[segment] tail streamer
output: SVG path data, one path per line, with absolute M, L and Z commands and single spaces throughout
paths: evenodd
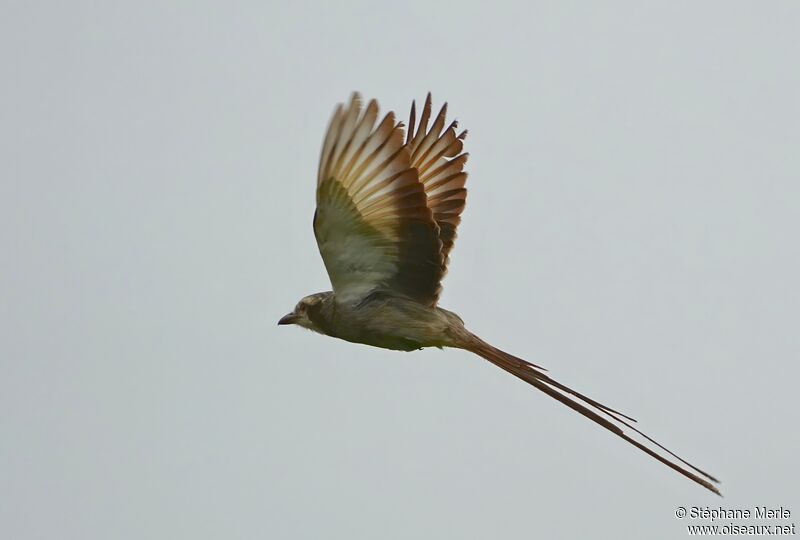
M 721 496 L 720 492 L 713 483 L 720 483 L 717 479 L 683 459 L 632 425 L 636 420 L 596 401 L 556 381 L 546 374 L 542 368 L 494 347 L 471 334 L 463 348 L 478 355 L 511 374 L 517 377 L 596 423 L 672 469 L 714 493 Z M 624 431 L 623 427 L 628 429 L 659 449 L 662 453 L 633 438 Z M 677 461 L 669 460 L 663 453 Z

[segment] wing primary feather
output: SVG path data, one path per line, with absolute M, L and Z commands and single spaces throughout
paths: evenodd
M 408 173 L 414 169 L 408 169 L 398 172 L 376 183 L 363 193 L 359 192 L 358 196 L 352 199 L 363 215 L 367 215 L 372 207 L 376 204 L 380 204 L 386 202 L 380 197 L 374 197 L 368 201 L 372 195 L 390 186 L 394 183 L 398 182 L 398 179 L 404 179 L 405 183 L 394 187 L 395 188 L 403 187 L 405 185 L 414 185 L 415 175 Z
M 445 157 L 456 155 L 463 147 L 462 141 L 453 136 L 453 140 L 446 146 L 440 150 L 426 161 L 420 166 L 420 171 L 427 171 L 428 168 L 439 160 Z M 420 161 L 425 157 L 423 156 Z
M 388 172 L 392 170 L 393 166 L 399 168 L 404 164 L 404 150 L 400 148 L 372 171 L 366 178 L 367 178 L 363 183 L 363 187 L 359 186 L 359 190 L 352 190 L 354 194 L 354 203 L 358 204 L 382 189 L 385 185 L 385 180 L 377 182 L 374 181 L 377 176 L 383 172 Z M 401 170 L 397 172 L 403 172 L 403 168 Z
M 413 153 L 420 144 L 421 139 L 427 131 L 428 122 L 431 112 L 431 94 L 429 91 L 425 101 L 417 130 L 410 144 L 410 148 Z
M 352 138 L 359 146 L 351 154 L 346 164 L 342 169 L 341 177 L 346 178 L 350 178 L 350 174 L 354 165 L 358 162 L 362 153 L 369 142 L 369 135 L 374 125 L 378 110 L 376 100 L 371 100 L 353 133 Z
M 324 181 L 323 176 L 329 169 L 331 153 L 337 142 L 337 138 L 330 135 L 338 132 L 338 125 L 340 121 L 343 110 L 343 104 L 338 104 L 330 121 L 327 132 L 329 133 L 324 142 L 320 158 L 318 181 L 318 185 Z
M 462 171 L 464 165 L 469 157 L 469 153 L 464 153 L 444 163 L 426 175 L 432 177 L 433 177 L 443 174 L 449 174 L 451 171 L 456 174 Z M 441 185 L 441 181 L 438 180 L 426 185 L 426 189 L 430 191 Z
M 416 120 L 416 111 L 415 100 L 412 100 L 411 110 L 409 120 L 409 125 L 406 138 L 406 144 L 410 143 L 414 135 L 415 124 Z
M 416 152 L 421 152 L 418 158 L 416 156 L 414 161 L 418 163 L 423 161 L 431 150 L 433 146 L 434 141 L 438 140 L 444 123 L 444 116 L 447 110 L 447 102 L 442 107 L 436 118 L 430 128 L 417 145 L 414 150 Z
M 368 143 L 363 152 L 367 154 L 363 161 L 349 176 L 353 179 L 349 188 L 355 192 L 368 182 L 370 177 L 364 175 L 366 171 L 373 163 L 376 159 L 390 143 L 394 132 L 394 117 L 391 112 L 384 117 L 379 126 L 368 140 Z M 376 147 L 367 149 L 371 144 Z
M 361 102 L 360 95 L 354 91 L 351 97 L 350 104 L 346 115 L 340 124 L 337 136 L 337 142 L 341 141 L 344 144 L 337 144 L 333 159 L 332 170 L 340 171 L 342 167 L 345 157 L 354 139 L 353 134 L 356 128 L 358 119 L 361 112 Z

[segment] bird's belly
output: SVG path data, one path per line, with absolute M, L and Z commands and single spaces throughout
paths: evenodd
M 362 303 L 352 310 L 338 313 L 335 336 L 345 340 L 393 350 L 410 351 L 432 346 L 439 347 L 450 345 L 448 327 L 452 324 L 440 309 L 428 307 L 405 299 L 378 297 L 374 300 Z
M 381 335 L 370 334 L 372 335 L 353 336 L 352 338 L 342 337 L 348 341 L 364 344 L 381 348 L 402 351 L 410 351 L 422 349 L 425 345 L 417 341 L 402 336 L 390 335 L 387 334 Z

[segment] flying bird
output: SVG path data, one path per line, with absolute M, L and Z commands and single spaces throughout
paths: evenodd
M 468 154 L 462 152 L 466 131 L 458 133 L 456 120 L 446 126 L 446 102 L 433 119 L 429 93 L 418 120 L 413 102 L 407 132 L 391 111 L 379 121 L 379 106 L 373 99 L 364 108 L 360 96 L 355 92 L 347 105 L 339 103 L 327 129 L 319 163 L 313 229 L 333 290 L 303 297 L 291 313 L 279 319 L 278 325 L 294 324 L 322 334 L 352 342 L 401 351 L 411 351 L 428 347 L 449 347 L 467 350 L 480 356 L 583 415 L 674 470 L 718 495 L 717 479 L 695 467 L 634 427 L 635 420 L 552 379 L 545 369 L 496 348 L 467 330 L 460 316 L 437 305 L 466 198 L 464 167 Z

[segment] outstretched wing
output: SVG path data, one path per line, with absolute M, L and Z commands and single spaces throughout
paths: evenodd
M 359 94 L 353 94 L 349 105 L 337 107 L 327 131 L 320 160 L 317 190 L 317 207 L 314 219 L 315 236 L 338 302 L 356 301 L 375 289 L 389 290 L 428 305 L 435 303 L 444 269 L 442 261 L 438 227 L 428 206 L 425 193 L 416 169 L 412 168 L 410 154 L 404 143 L 402 125 L 395 123 L 394 113 L 389 112 L 377 126 L 378 104 L 372 99 L 363 112 Z
M 461 220 L 461 214 L 465 207 L 467 191 L 465 185 L 467 174 L 463 169 L 468 157 L 468 153 L 462 153 L 463 141 L 467 134 L 466 130 L 456 135 L 457 121 L 453 121 L 444 131 L 447 103 L 443 105 L 429 129 L 428 122 L 431 116 L 431 94 L 428 92 L 416 132 L 416 108 L 413 102 L 410 115 L 407 143 L 411 156 L 412 166 L 418 170 L 419 177 L 425 189 L 428 205 L 440 230 L 439 237 L 442 243 L 442 261 L 446 268 L 448 261 L 448 256 L 456 237 L 456 230 Z

